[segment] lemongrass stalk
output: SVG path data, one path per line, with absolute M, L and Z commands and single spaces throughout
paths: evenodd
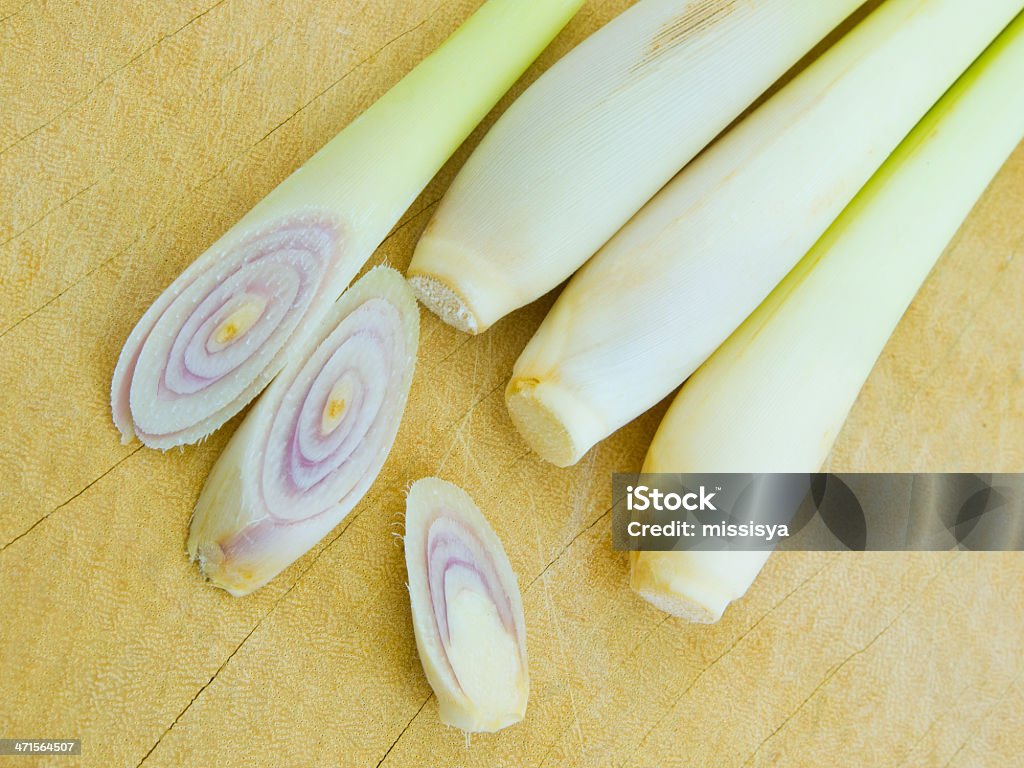
M 649 449 L 644 472 L 753 471 L 815 472 L 820 469 L 874 363 L 927 274 L 997 170 L 1024 134 L 1024 99 L 1019 98 L 1024 69 L 1024 16 L 1020 15 L 915 128 L 812 249 L 685 385 L 666 415 Z M 633 552 L 631 584 L 646 600 L 676 615 L 716 620 L 729 602 L 745 594 L 770 553 L 764 552 Z
M 862 0 L 762 0 L 756 3 L 720 2 L 716 0 L 641 0 L 565 56 L 536 82 L 500 118 L 460 172 L 417 246 L 408 274 L 419 299 L 451 325 L 471 333 L 480 333 L 506 314 L 548 292 L 576 270 L 662 186 L 804 54 L 860 4 Z
M 993 0 L 979 5 L 953 0 L 889 0 L 680 174 L 574 276 L 515 365 L 506 395 L 511 416 L 528 443 L 544 458 L 560 466 L 574 463 L 593 445 L 668 395 L 717 348 L 809 249 L 909 131 L 1023 5 L 1019 0 Z
M 390 450 L 404 410 L 412 378 L 418 342 L 419 320 L 415 299 L 399 272 L 380 266 L 355 283 L 328 312 L 323 323 L 294 350 L 295 362 L 282 372 L 248 414 L 212 470 L 196 505 L 187 544 L 189 554 L 213 584 L 239 597 L 259 588 L 307 551 L 348 514 L 373 483 Z
M 441 721 L 468 732 L 495 731 L 520 721 L 525 716 L 529 687 L 524 614 L 518 584 L 500 540 L 467 493 L 455 485 L 436 478 L 426 478 L 414 483 L 408 494 L 405 529 L 405 553 L 415 636 L 423 669 L 437 697 Z
M 193 442 L 212 432 L 248 403 L 290 359 L 303 334 L 313 328 L 426 184 L 503 94 L 582 4 L 582 0 L 489 0 L 439 48 L 269 194 L 170 285 L 143 316 L 125 344 L 113 376 L 111 398 L 114 421 L 126 442 L 136 436 L 148 446 L 163 448 Z

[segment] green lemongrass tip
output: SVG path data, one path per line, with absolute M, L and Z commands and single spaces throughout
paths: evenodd
M 365 203 L 386 211 L 396 204 L 404 210 L 420 190 L 412 191 L 404 180 L 411 176 L 429 179 L 481 121 L 503 95 L 580 8 L 584 0 L 489 0 L 445 41 L 320 152 L 330 156 L 331 166 L 343 161 L 346 175 L 359 185 Z
M 484 116 L 582 4 L 582 0 L 489 0 L 446 42 L 262 200 L 191 265 L 149 308 L 125 343 L 112 380 L 111 402 L 114 421 L 126 441 L 136 436 L 151 447 L 166 448 L 196 441 L 215 430 L 253 399 L 294 356 L 304 337 L 315 331 L 321 319 L 419 193 Z

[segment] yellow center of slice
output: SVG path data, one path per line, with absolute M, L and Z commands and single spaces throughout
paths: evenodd
M 322 412 L 321 429 L 324 434 L 328 434 L 334 431 L 340 424 L 346 412 L 348 402 L 351 398 L 351 387 L 347 380 L 339 380 L 332 388 Z
M 242 337 L 258 322 L 266 307 L 267 302 L 265 298 L 257 296 L 247 296 L 243 302 L 219 323 L 207 343 L 207 347 L 210 352 L 216 352 L 222 350 Z

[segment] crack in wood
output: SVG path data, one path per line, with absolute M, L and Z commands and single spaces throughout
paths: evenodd
M 986 708 L 985 712 L 979 719 L 979 723 L 984 723 L 987 719 L 990 713 L 998 706 L 1005 703 L 1006 696 L 1010 691 L 1024 676 L 1024 670 L 1014 677 L 1004 691 L 1002 695 Z M 980 725 L 970 730 L 960 745 L 943 766 L 943 768 L 949 768 L 953 763 L 956 758 L 977 735 Z
M 70 504 L 85 493 L 94 485 L 138 452 L 143 447 L 139 445 L 97 477 L 89 482 L 86 486 L 55 507 L 31 524 L 28 528 L 0 547 L 0 555 L 12 545 L 29 534 L 56 512 Z
M 864 654 L 904 616 L 915 603 L 911 598 L 897 613 L 865 646 L 857 650 L 829 669 L 823 678 L 789 715 L 765 738 L 758 745 L 743 764 L 744 767 L 752 763 L 762 748 L 789 724 L 804 707 L 808 703 L 849 663 L 854 659 Z M 935 575 L 929 579 L 919 592 L 915 595 L 915 599 L 926 593 L 933 583 L 955 562 L 961 557 L 959 552 L 948 559 Z
M 432 692 L 423 702 L 419 708 L 385 752 L 381 759 L 376 763 L 376 768 L 380 768 L 399 741 L 426 706 L 433 696 Z
M 100 86 L 130 67 L 144 56 L 227 1 L 219 0 L 214 5 L 201 12 L 173 31 L 162 36 L 155 42 L 134 56 L 125 63 L 104 76 L 90 87 L 85 94 L 64 108 L 50 119 L 27 132 L 0 150 L 0 157 L 35 134 L 47 128 L 76 107 L 88 100 Z M 17 14 L 31 3 L 27 3 L 20 9 L 10 16 L 0 19 L 0 23 Z
M 231 660 L 246 644 L 249 639 L 262 624 L 266 620 L 274 614 L 278 607 L 285 599 L 302 581 L 319 560 L 349 529 L 354 521 L 360 516 L 361 512 L 348 515 L 341 525 L 341 530 L 314 555 L 308 565 L 298 574 L 293 582 L 272 604 L 224 661 L 219 666 L 212 676 L 199 689 L 189 702 L 179 713 L 174 720 L 164 731 L 135 768 L 140 768 L 150 756 L 164 738 L 174 727 L 198 699 L 203 692 L 212 684 Z
M 676 708 L 681 700 L 696 686 L 705 675 L 732 652 L 742 641 L 753 633 L 763 621 L 771 615 L 807 584 L 823 572 L 838 558 L 838 554 L 831 558 L 816 571 L 804 579 L 795 587 L 774 604 L 734 641 L 730 644 L 726 650 L 712 661 L 709 665 L 702 669 L 689 685 L 677 696 L 663 714 L 647 732 L 627 758 L 621 765 L 625 767 L 631 764 L 633 758 L 640 750 L 650 736 Z
M 427 24 L 436 15 L 437 7 L 433 12 L 416 24 L 392 38 L 353 66 L 283 120 L 278 123 L 253 144 L 249 146 L 243 151 L 233 156 L 213 174 L 200 182 L 189 191 L 199 190 L 211 181 L 219 177 L 237 161 L 249 155 L 268 138 L 327 93 L 384 51 L 391 45 Z M 0 243 L 0 247 L 6 246 L 14 240 L 19 238 L 84 194 L 117 173 L 119 168 L 115 167 L 110 170 L 54 207 L 48 209 L 38 218 Z M 280 33 L 258 49 L 248 58 L 217 82 L 222 82 L 234 71 L 249 61 L 271 42 L 281 36 Z M 52 297 L 44 303 L 6 329 L 4 334 L 50 303 L 57 297 Z M 172 36 L 228 0 L 222 0 L 178 29 L 169 36 Z M 63 289 L 63 293 L 89 277 L 96 270 L 92 270 L 77 281 Z M 13 144 L 0 152 L 0 157 L 15 145 Z M 14 143 L 19 143 L 27 137 L 26 135 Z M 45 125 L 35 130 L 42 130 Z M 67 108 L 71 109 L 76 105 L 72 105 Z M 134 60 L 124 66 L 129 66 Z M 179 196 L 173 202 L 184 196 Z M 52 120 L 59 119 L 59 115 Z

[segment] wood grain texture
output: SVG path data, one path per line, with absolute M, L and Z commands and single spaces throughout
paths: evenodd
M 1024 557 L 1018 554 L 791 554 L 774 556 L 750 593 L 715 626 L 691 626 L 660 614 L 629 593 L 626 557 L 610 550 L 609 473 L 638 468 L 665 404 L 618 432 L 570 470 L 557 470 L 532 457 L 511 427 L 501 393 L 515 359 L 550 304 L 548 296 L 476 338 L 461 336 L 424 313 L 421 362 L 395 450 L 369 495 L 325 541 L 255 596 L 237 600 L 205 585 L 183 554 L 187 520 L 204 478 L 237 419 L 202 445 L 164 454 L 120 444 L 109 415 L 108 384 L 120 346 L 145 307 L 197 254 L 444 38 L 477 4 L 476 0 L 324 3 L 313 0 L 144 0 L 138 3 L 1 0 L 0 10 L 0 504 L 0 737 L 82 737 L 83 757 L 13 761 L 16 765 L 163 766 L 522 766 L 1015 765 L 1024 751 Z M 911 307 L 866 385 L 830 461 L 833 470 L 1024 470 L 1024 145 L 997 177 Z M 466 740 L 442 726 L 416 656 L 399 540 L 404 487 L 430 473 L 460 483 L 474 496 L 502 538 L 521 583 L 529 635 L 532 693 L 527 720 L 503 733 Z M 423 193 L 372 260 L 404 268 L 425 222 L 482 128 Z M 628 5 L 629 0 L 591 0 L 512 94 L 587 34 Z

